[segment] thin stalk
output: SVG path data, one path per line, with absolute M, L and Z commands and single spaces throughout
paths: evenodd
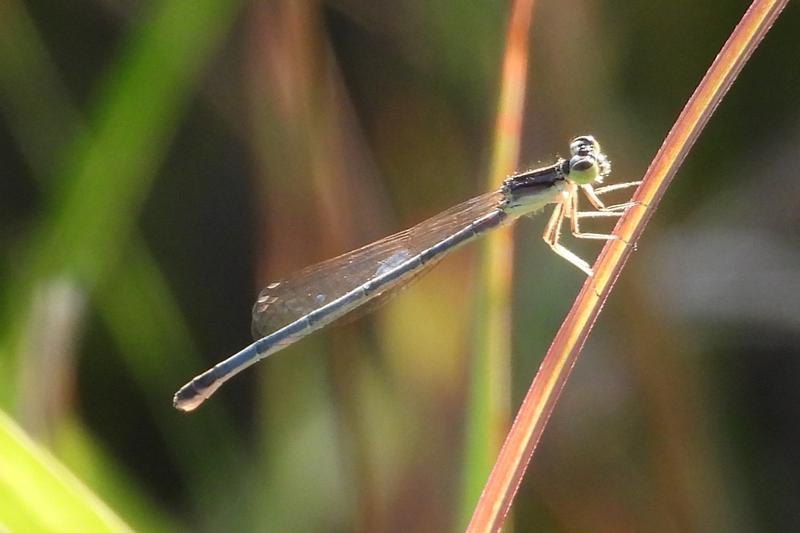
M 478 295 L 480 314 L 477 318 L 473 344 L 476 348 L 470 371 L 462 498 L 460 515 L 462 525 L 466 525 L 483 483 L 500 446 L 510 418 L 509 392 L 511 347 L 510 318 L 513 269 L 513 236 L 510 228 L 504 228 L 490 236 L 482 249 L 481 260 L 482 281 Z M 516 168 L 519 154 L 522 120 L 525 99 L 528 64 L 529 33 L 535 0 L 516 0 L 512 6 L 503 61 L 501 83 L 491 165 L 488 177 L 487 190 L 495 189 Z
M 672 179 L 714 111 L 747 61 L 785 6 L 788 0 L 755 0 L 733 32 L 681 113 L 649 167 L 633 199 L 638 204 L 629 210 L 615 228 L 615 234 L 621 238 L 607 243 L 594 266 L 595 275 L 587 280 L 556 336 L 523 402 L 482 494 L 467 530 L 471 532 L 500 531 L 514 497 L 546 424 L 587 336 L 625 263 Z

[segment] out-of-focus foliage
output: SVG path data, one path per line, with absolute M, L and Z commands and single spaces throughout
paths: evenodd
M 16 439 L 17 459 L 3 452 L 0 473 L 2 497 L 0 525 L 19 531 L 52 527 L 52 519 L 109 508 L 133 529 L 441 531 L 456 528 L 462 491 L 464 410 L 474 312 L 475 250 L 460 251 L 376 314 L 313 336 L 243 374 L 194 414 L 184 416 L 171 408 L 171 395 L 186 379 L 249 343 L 249 309 L 260 286 L 309 264 L 399 230 L 481 191 L 488 170 L 508 5 L 491 2 L 238 2 L 234 1 L 52 2 L 8 0 L 0 8 L 0 406 L 29 436 Z M 800 69 L 795 67 L 800 14 L 789 8 L 746 67 L 679 174 L 601 317 L 554 415 L 514 507 L 517 531 L 678 530 L 786 530 L 796 527 L 800 472 L 800 398 L 800 186 L 794 159 L 800 136 Z M 520 167 L 551 160 L 575 134 L 596 134 L 613 160 L 613 181 L 636 180 L 748 2 L 540 1 L 536 6 L 531 36 L 529 86 Z M 549 252 L 540 239 L 543 220 L 518 223 L 511 402 L 515 407 L 582 280 L 579 272 Z M 92 491 L 56 494 L 58 480 L 36 487 L 51 460 L 42 445 Z M 594 257 L 597 243 L 569 243 L 583 257 Z
M 43 530 L 98 531 L 128 531 L 127 526 L 81 484 L 72 474 L 29 439 L 22 430 L 3 414 L 0 414 L 0 497 L 0 514 L 3 518 L 3 525 L 12 530 L 28 531 Z M 47 507 L 47 512 L 43 512 L 43 506 Z

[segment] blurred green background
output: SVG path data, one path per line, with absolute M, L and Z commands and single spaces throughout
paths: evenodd
M 190 377 L 250 343 L 250 309 L 260 287 L 293 271 L 409 226 L 486 189 L 509 3 L 484 1 L 324 2 L 201 0 L 59 2 L 7 0 L 0 5 L 0 404 L 0 422 L 0 525 L 16 531 L 123 528 L 109 510 L 134 529 L 148 531 L 456 531 L 462 515 L 465 410 L 477 281 L 476 246 L 458 252 L 379 312 L 315 335 L 240 375 L 194 414 L 182 414 L 171 408 L 172 393 Z M 800 525 L 800 186 L 795 156 L 800 139 L 798 44 L 800 13 L 791 6 L 756 52 L 683 166 L 606 306 L 562 396 L 514 505 L 516 531 L 787 531 Z M 639 179 L 678 113 L 749 2 L 541 1 L 534 10 L 520 168 L 551 161 L 577 133 L 597 135 L 613 162 L 612 182 Z M 582 274 L 550 252 L 541 240 L 545 216 L 517 223 L 510 404 L 514 412 L 583 280 Z M 598 243 L 569 241 L 571 248 L 592 259 Z

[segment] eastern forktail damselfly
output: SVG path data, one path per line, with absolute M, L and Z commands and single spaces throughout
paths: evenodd
M 610 163 L 593 136 L 580 136 L 570 143 L 570 159 L 558 158 L 552 165 L 516 174 L 507 178 L 498 190 L 471 199 L 408 229 L 340 256 L 310 267 L 283 281 L 272 283 L 262 290 L 253 309 L 252 331 L 257 341 L 188 382 L 174 395 L 174 407 L 190 412 L 207 399 L 227 380 L 256 362 L 284 348 L 382 295 L 386 296 L 441 260 L 446 254 L 489 230 L 538 211 L 552 203 L 555 208 L 542 236 L 552 250 L 591 277 L 590 265 L 560 243 L 560 234 L 565 218 L 570 219 L 571 234 L 579 238 L 607 240 L 617 238 L 613 235 L 581 232 L 579 222 L 581 218 L 621 216 L 632 203 L 607 206 L 598 197 L 604 193 L 637 185 L 635 181 L 594 189 L 610 172 Z M 579 190 L 583 192 L 595 210 L 583 212 L 578 207 Z

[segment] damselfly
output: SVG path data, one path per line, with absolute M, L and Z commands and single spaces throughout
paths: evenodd
M 188 382 L 174 396 L 174 407 L 190 412 L 207 399 L 227 380 L 256 362 L 280 350 L 381 296 L 386 296 L 441 260 L 446 254 L 489 230 L 538 211 L 550 204 L 556 205 L 542 236 L 553 251 L 590 276 L 592 271 L 588 263 L 563 246 L 559 239 L 565 218 L 569 218 L 571 233 L 578 238 L 606 240 L 617 238 L 609 234 L 581 232 L 579 220 L 583 218 L 620 216 L 631 206 L 631 202 L 607 206 L 598 197 L 604 193 L 633 186 L 640 182 L 631 182 L 596 188 L 610 174 L 610 163 L 593 136 L 580 136 L 570 143 L 570 159 L 559 158 L 552 165 L 516 174 L 507 178 L 499 189 L 464 202 L 411 228 L 335 258 L 307 268 L 283 281 L 272 283 L 262 290 L 253 309 L 252 331 L 257 341 Z M 579 211 L 579 191 L 583 193 L 595 210 Z

